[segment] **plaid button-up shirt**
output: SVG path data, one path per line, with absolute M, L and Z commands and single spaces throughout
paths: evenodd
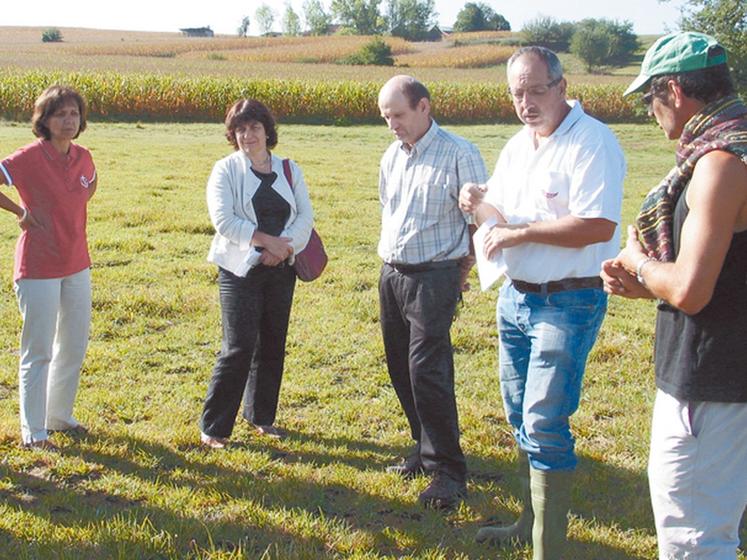
M 458 136 L 443 130 L 433 121 L 429 130 L 408 152 L 401 141 L 395 141 L 386 151 L 381 161 L 379 187 L 382 210 L 382 231 L 377 253 L 385 262 L 393 264 L 416 264 L 461 258 L 469 253 L 468 215 L 463 214 L 458 206 L 459 189 L 467 182 L 486 183 L 487 172 L 479 151 L 473 144 Z

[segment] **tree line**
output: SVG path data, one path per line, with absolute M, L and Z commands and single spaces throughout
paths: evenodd
M 304 26 L 301 17 L 288 1 L 279 21 L 283 35 L 299 35 L 304 31 L 311 35 L 323 35 L 333 33 L 345 33 L 363 35 L 375 35 L 388 34 L 412 41 L 424 40 L 430 37 L 429 33 L 436 24 L 437 16 L 434 0 L 385 0 L 385 10 L 381 9 L 383 0 L 332 0 L 328 8 L 319 0 L 304 0 L 302 8 Z M 511 31 L 509 22 L 484 2 L 467 2 L 457 16 L 453 29 L 460 32 L 491 30 Z M 278 15 L 266 2 L 256 10 L 253 17 L 260 35 L 273 35 Z M 251 21 L 249 16 L 244 16 L 237 31 L 240 36 L 248 36 L 250 29 Z

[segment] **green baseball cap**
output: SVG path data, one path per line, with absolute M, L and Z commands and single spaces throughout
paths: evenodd
M 662 36 L 648 49 L 643 60 L 640 73 L 625 91 L 624 96 L 640 91 L 646 87 L 652 78 L 659 75 L 680 73 L 707 68 L 726 63 L 727 59 L 725 51 L 722 47 L 712 53 L 713 47 L 721 47 L 716 39 L 708 35 L 697 32 L 680 32 Z

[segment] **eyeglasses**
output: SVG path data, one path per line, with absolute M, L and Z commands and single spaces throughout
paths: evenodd
M 562 76 L 546 84 L 542 85 L 532 86 L 524 90 L 523 89 L 511 90 L 509 87 L 509 94 L 515 99 L 522 99 L 526 95 L 534 97 L 541 97 L 548 93 L 550 89 L 562 81 Z

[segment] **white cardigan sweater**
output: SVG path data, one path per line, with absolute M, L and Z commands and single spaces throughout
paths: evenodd
M 207 185 L 207 201 L 210 218 L 216 230 L 208 255 L 207 260 L 239 276 L 245 276 L 252 267 L 259 263 L 260 253 L 250 244 L 257 226 L 257 217 L 251 200 L 262 182 L 250 169 L 251 162 L 244 152 L 239 150 L 215 163 Z M 277 176 L 272 188 L 290 204 L 290 215 L 281 236 L 292 238 L 293 255 L 289 258 L 292 265 L 295 254 L 304 249 L 309 239 L 313 223 L 313 214 L 307 188 L 301 170 L 295 162 L 290 161 L 291 174 L 294 182 L 293 189 L 287 181 L 283 171 L 282 158 L 272 155 L 272 170 Z

